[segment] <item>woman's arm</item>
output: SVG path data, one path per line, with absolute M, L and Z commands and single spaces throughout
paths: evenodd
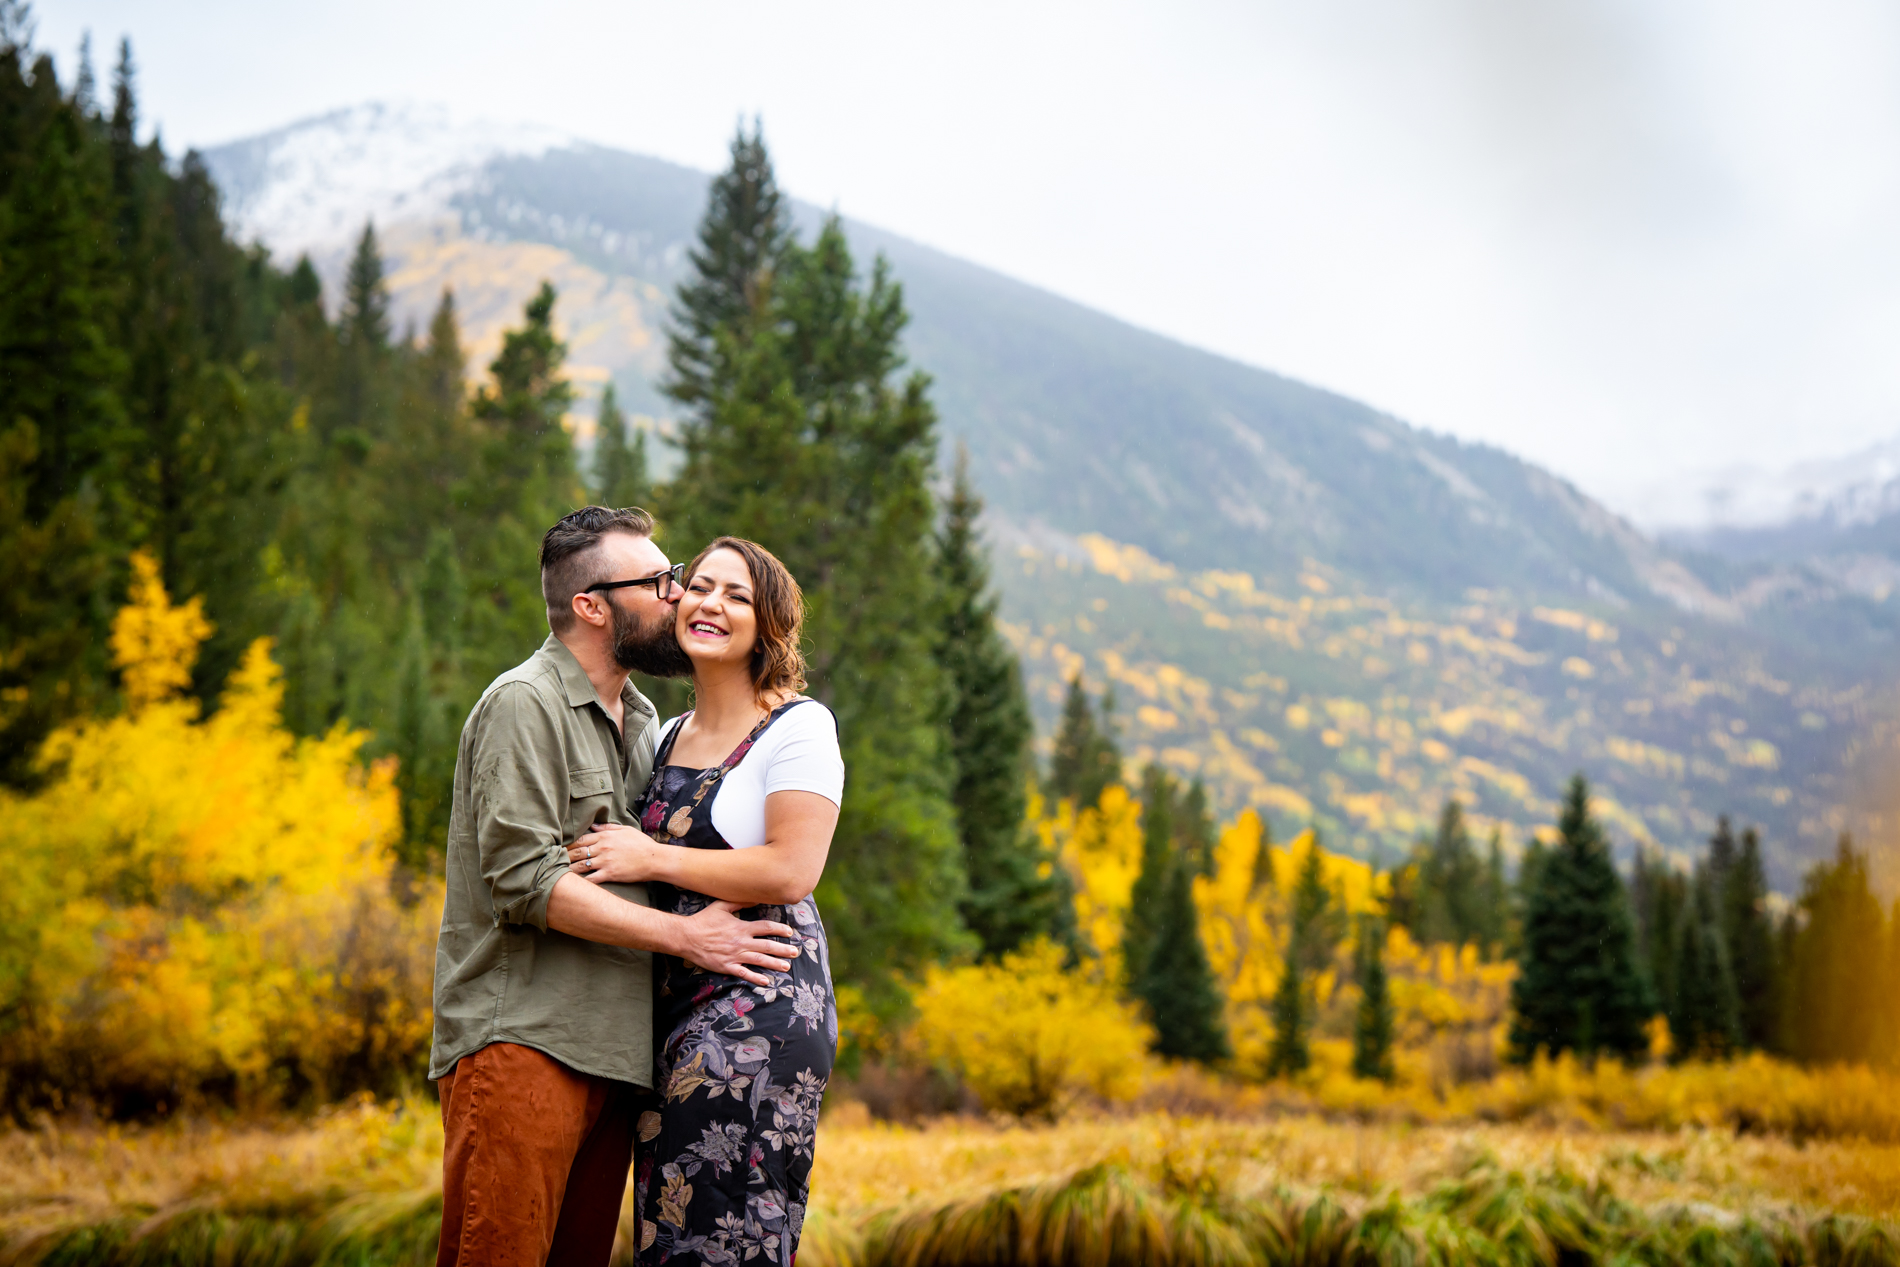
M 610 823 L 576 840 L 567 848 L 572 871 L 595 883 L 659 881 L 743 905 L 793 903 L 811 894 L 821 877 L 839 814 L 839 806 L 822 794 L 784 789 L 765 798 L 765 843 L 759 847 L 740 849 L 698 849 L 657 843 L 635 828 Z

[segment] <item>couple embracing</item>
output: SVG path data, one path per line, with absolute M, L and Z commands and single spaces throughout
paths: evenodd
M 644 511 L 583 507 L 546 532 L 539 561 L 551 635 L 527 662 L 495 679 L 471 712 L 460 738 L 448 841 L 445 909 L 436 962 L 431 1078 L 438 1081 L 445 1133 L 444 1204 L 438 1266 L 607 1264 L 632 1163 L 641 1263 L 792 1263 L 804 1219 L 820 1101 L 836 1053 L 837 1029 L 825 936 L 813 899 L 837 821 L 845 776 L 833 715 L 804 695 L 801 591 L 782 563 L 756 543 L 723 536 L 681 566 L 668 563 Z M 663 725 L 628 674 L 693 678 L 694 710 Z

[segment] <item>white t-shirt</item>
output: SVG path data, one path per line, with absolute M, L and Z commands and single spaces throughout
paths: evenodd
M 712 801 L 712 825 L 734 849 L 760 846 L 765 843 L 765 800 L 770 793 L 788 790 L 811 791 L 841 805 L 845 774 L 833 713 L 818 701 L 808 700 L 794 704 L 777 717 L 739 763 L 722 778 Z M 682 720 L 678 716 L 667 723 L 660 735 L 662 745 Z

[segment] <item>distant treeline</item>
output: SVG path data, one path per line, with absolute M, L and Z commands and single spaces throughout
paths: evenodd
M 1434 833 L 1388 873 L 1377 917 L 1354 929 L 1343 896 L 1328 891 L 1313 852 L 1290 895 L 1285 965 L 1273 1006 L 1276 1040 L 1267 1071 L 1298 1074 L 1308 1063 L 1304 1034 L 1312 1024 L 1311 977 L 1347 961 L 1362 994 L 1355 1030 L 1355 1069 L 1364 1076 L 1391 1077 L 1392 1011 L 1380 957 L 1380 925 L 1402 928 L 1420 945 L 1474 946 L 1485 959 L 1515 960 L 1509 1049 L 1518 1061 L 1565 1051 L 1640 1059 L 1656 1047 L 1660 1018 L 1672 1059 L 1716 1059 L 1754 1049 L 1809 1062 L 1900 1063 L 1900 901 L 1889 914 L 1871 888 L 1865 856 L 1843 835 L 1834 858 L 1811 867 L 1796 900 L 1781 904 L 1768 891 L 1757 830 L 1736 834 L 1725 817 L 1690 870 L 1677 869 L 1654 850 L 1639 851 L 1627 882 L 1614 865 L 1607 838 L 1591 812 L 1588 783 L 1579 774 L 1566 792 L 1552 844 L 1531 840 L 1512 875 L 1498 834 L 1477 849 L 1457 800 L 1443 805 Z M 1200 947 L 1189 945 L 1198 916 L 1180 889 L 1188 877 L 1209 875 L 1216 830 L 1199 780 L 1185 787 L 1151 764 L 1141 782 L 1143 853 L 1124 932 L 1127 986 L 1157 1022 L 1163 1053 L 1211 1061 L 1225 1054 L 1221 1002 Z M 1047 792 L 1080 806 L 1095 805 L 1122 774 L 1110 693 L 1092 701 L 1079 675 L 1071 680 L 1054 745 Z
M 808 244 L 795 240 L 760 137 L 740 135 L 713 191 L 669 349 L 685 462 L 667 487 L 648 482 L 643 446 L 606 394 L 592 468 L 583 469 L 564 419 L 573 403 L 546 285 L 471 393 L 452 295 L 444 292 L 425 333 L 393 330 L 377 238 L 365 227 L 338 299 L 329 305 L 307 258 L 286 271 L 226 234 L 215 186 L 195 154 L 174 162 L 140 134 L 130 47 L 122 47 L 107 101 L 99 101 L 89 65 L 62 87 L 50 59 L 29 49 L 22 10 L 8 3 L 0 48 L 0 624 L 0 780 L 25 789 L 45 776 L 34 755 L 53 726 L 117 707 L 106 636 L 139 548 L 158 558 L 167 592 L 200 599 L 215 629 L 195 670 L 195 689 L 208 702 L 254 637 L 271 636 L 287 681 L 286 722 L 307 735 L 346 721 L 374 732 L 372 754 L 397 757 L 405 861 L 427 870 L 442 846 L 457 732 L 482 688 L 547 636 L 536 565 L 539 534 L 561 514 L 592 499 L 657 510 L 663 547 L 681 561 L 720 532 L 756 538 L 779 554 L 806 587 L 813 692 L 838 713 L 853 785 L 820 900 L 835 926 L 839 975 L 871 990 L 928 960 L 969 950 L 998 952 L 1059 926 L 1068 904 L 1023 827 L 1032 730 L 1015 657 L 996 631 L 975 498 L 960 468 L 940 497 L 935 419 L 922 375 L 902 373 L 903 295 L 880 261 L 863 277 L 834 222 Z M 669 709 L 684 702 L 677 684 L 647 683 Z

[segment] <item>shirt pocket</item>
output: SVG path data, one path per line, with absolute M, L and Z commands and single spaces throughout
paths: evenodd
M 570 769 L 568 773 L 569 794 L 568 821 L 571 830 L 577 833 L 596 821 L 613 819 L 612 807 L 613 791 L 612 773 L 607 767 L 583 769 Z

